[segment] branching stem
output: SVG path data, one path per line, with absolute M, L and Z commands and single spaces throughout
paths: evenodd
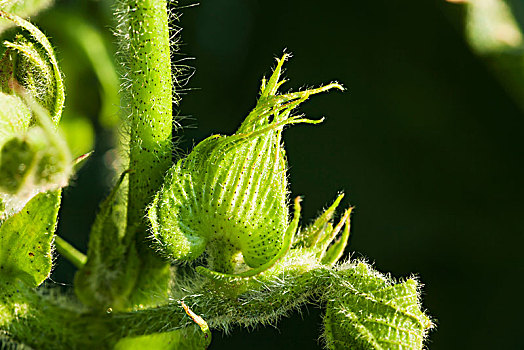
M 173 125 L 172 106 L 173 87 L 172 82 L 167 0 L 121 0 L 120 7 L 121 23 L 124 27 L 120 38 L 125 57 L 124 92 L 127 96 L 129 111 L 129 168 L 132 172 L 129 177 L 127 220 L 126 234 L 130 241 L 135 240 L 140 266 L 135 288 L 133 303 L 152 305 L 156 303 L 145 295 L 157 295 L 157 301 L 167 296 L 169 280 L 169 264 L 157 256 L 149 246 L 148 229 L 144 219 L 147 207 L 162 184 L 164 175 L 171 165 L 172 147 L 172 129 Z M 156 286 L 156 292 L 152 293 L 143 291 L 149 289 L 151 285 Z
M 130 82 L 131 133 L 130 138 L 129 168 L 134 171 L 129 176 L 128 227 L 141 226 L 145 212 L 146 207 L 162 183 L 164 174 L 171 165 L 172 101 L 172 88 L 167 5 L 165 0 L 131 0 L 126 2 L 128 7 L 129 41 L 129 58 L 127 77 Z
M 68 260 L 76 267 L 80 269 L 86 263 L 87 257 L 69 243 L 59 236 L 55 236 L 55 245 L 58 252 Z

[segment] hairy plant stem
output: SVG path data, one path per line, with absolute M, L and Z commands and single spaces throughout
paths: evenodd
M 138 276 L 136 289 L 142 289 L 140 285 L 154 284 L 160 289 L 167 291 L 169 265 L 156 256 L 149 246 L 147 239 L 147 227 L 144 221 L 145 210 L 156 191 L 160 188 L 165 173 L 171 165 L 172 144 L 171 139 L 173 121 L 172 112 L 172 84 L 167 4 L 166 0 L 129 0 L 121 2 L 121 8 L 126 26 L 125 30 L 126 36 L 121 37 L 127 47 L 126 74 L 124 78 L 129 84 L 127 91 L 130 111 L 129 167 L 132 171 L 129 176 L 127 235 L 134 236 L 142 268 Z M 152 276 L 157 280 L 151 283 Z
M 150 202 L 153 195 L 163 182 L 163 176 L 171 164 L 172 100 L 172 90 L 169 47 L 169 38 L 166 0 L 133 0 L 128 2 L 130 7 L 129 16 L 130 28 L 129 32 L 130 48 L 133 55 L 129 61 L 129 72 L 131 103 L 130 167 L 133 171 L 130 173 L 128 225 L 142 224 L 145 208 Z
M 318 265 L 312 258 L 305 261 L 296 256 L 288 258 L 286 270 L 276 267 L 256 278 L 226 278 L 222 280 L 212 280 L 195 275 L 187 285 L 181 286 L 172 300 L 168 304 L 151 309 L 119 313 L 88 313 L 63 300 L 53 298 L 31 291 L 26 291 L 24 297 L 31 311 L 17 322 L 12 324 L 10 331 L 18 335 L 18 339 L 39 348 L 45 349 L 52 348 L 57 344 L 67 344 L 72 348 L 88 348 L 109 349 L 121 338 L 177 330 L 194 324 L 179 302 L 180 298 L 198 314 L 203 316 L 211 327 L 225 329 L 237 325 L 251 327 L 257 324 L 275 323 L 279 318 L 296 309 L 312 297 L 324 294 L 336 283 L 340 283 L 337 271 Z M 63 327 L 64 321 L 67 327 Z
M 84 254 L 79 251 L 69 243 L 59 236 L 55 236 L 55 246 L 58 252 L 71 262 L 75 267 L 80 268 L 85 264 L 87 258 Z

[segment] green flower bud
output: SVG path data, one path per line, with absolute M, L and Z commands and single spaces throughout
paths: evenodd
M 0 8 L 0 23 L 7 21 L 21 28 L 23 35 L 19 34 L 13 42 L 6 41 L 3 43 L 6 49 L 0 61 L 0 123 L 0 198 L 5 205 L 0 213 L 0 219 L 4 219 L 21 208 L 31 197 L 40 192 L 57 189 L 66 185 L 71 172 L 71 156 L 63 138 L 55 131 L 60 118 L 64 101 L 64 91 L 63 82 L 51 44 L 42 32 L 31 23 L 15 15 L 4 12 L 4 10 L 18 8 L 13 1 L 12 6 L 8 4 Z
M 63 83 L 54 52 L 46 36 L 34 25 L 15 15 L 4 12 L 0 9 L 0 21 L 7 20 L 23 29 L 22 34 L 17 35 L 14 42 L 6 41 L 2 43 L 7 48 L 0 62 L 0 91 L 11 94 L 15 93 L 20 94 L 22 89 L 24 94 L 29 94 L 40 105 L 46 109 L 54 124 L 58 124 L 64 103 L 65 95 Z
M 267 83 L 263 79 L 260 97 L 255 108 L 247 117 L 235 134 L 230 136 L 212 136 L 198 144 L 186 158 L 179 161 L 169 170 L 163 187 L 154 198 L 148 213 L 154 238 L 161 252 L 177 261 L 187 261 L 195 259 L 207 251 L 209 268 L 221 273 L 248 275 L 258 272 L 269 267 L 289 249 L 293 235 L 298 227 L 298 200 L 295 207 L 295 219 L 290 223 L 288 208 L 287 164 L 281 138 L 284 125 L 296 123 L 319 123 L 291 115 L 291 111 L 311 95 L 334 88 L 343 89 L 340 85 L 334 83 L 315 89 L 281 95 L 277 95 L 277 88 L 285 82 L 279 81 L 282 65 L 288 56 L 284 55 Z

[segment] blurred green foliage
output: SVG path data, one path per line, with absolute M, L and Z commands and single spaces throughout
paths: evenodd
M 345 94 L 324 95 L 307 103 L 302 110 L 313 119 L 329 111 L 326 122 L 316 128 L 301 126 L 285 131 L 292 196 L 305 194 L 302 217 L 316 217 L 316 210 L 330 201 L 335 191 L 346 190 L 346 200 L 355 206 L 349 250 L 373 258 L 379 270 L 386 270 L 398 277 L 416 273 L 424 284 L 424 303 L 437 320 L 437 330 L 430 338 L 430 349 L 523 349 L 524 341 L 520 335 L 520 316 L 524 308 L 520 300 L 524 287 L 519 277 L 524 271 L 521 249 L 524 242 L 522 166 L 524 119 L 522 108 L 522 57 L 519 49 L 505 54 L 509 63 L 501 66 L 500 53 L 481 53 L 468 44 L 467 27 L 468 5 L 434 1 L 346 1 L 208 0 L 196 7 L 182 9 L 183 55 L 174 56 L 177 61 L 193 57 L 196 73 L 187 88 L 200 88 L 184 96 L 179 111 L 183 123 L 181 153 L 212 133 L 231 133 L 254 104 L 261 72 L 267 70 L 266 63 L 286 48 L 296 56 L 287 67 L 289 76 L 297 77 L 286 87 L 296 89 L 293 81 L 323 82 L 337 79 L 349 89 Z M 68 94 L 64 120 L 84 115 L 96 131 L 95 153 L 82 169 L 71 187 L 65 190 L 59 229 L 61 235 L 85 251 L 88 231 L 100 200 L 108 193 L 115 151 L 114 134 L 99 117 L 108 94 L 84 48 L 55 23 L 53 11 L 34 19 L 51 36 L 65 74 Z M 244 331 L 233 330 L 233 337 L 221 339 L 215 335 L 211 349 L 261 348 L 318 349 L 319 312 L 314 309 L 281 322 L 278 329 L 261 329 L 247 336 Z M 57 1 L 56 9 L 77 15 L 96 29 L 110 53 L 115 51 L 110 31 L 111 13 L 109 1 Z M 59 257 L 52 280 L 70 284 L 74 269 Z M 508 2 L 516 26 L 522 27 L 522 2 Z M 301 317 L 308 321 L 294 322 Z
M 466 24 L 465 32 L 467 40 L 474 52 L 478 54 L 485 62 L 494 75 L 524 111 L 524 2 L 517 0 L 477 0 L 465 2 L 466 10 L 465 20 Z

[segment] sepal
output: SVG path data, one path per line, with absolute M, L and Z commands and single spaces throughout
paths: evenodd
M 304 254 L 312 254 L 324 265 L 332 266 L 342 257 L 350 235 L 350 216 L 353 208 L 347 209 L 337 225 L 333 227 L 333 220 L 336 210 L 345 194 L 340 194 L 329 208 L 324 211 L 313 223 L 301 231 L 297 234 L 293 243 L 293 248 L 304 252 Z M 342 235 L 338 235 L 342 230 Z

